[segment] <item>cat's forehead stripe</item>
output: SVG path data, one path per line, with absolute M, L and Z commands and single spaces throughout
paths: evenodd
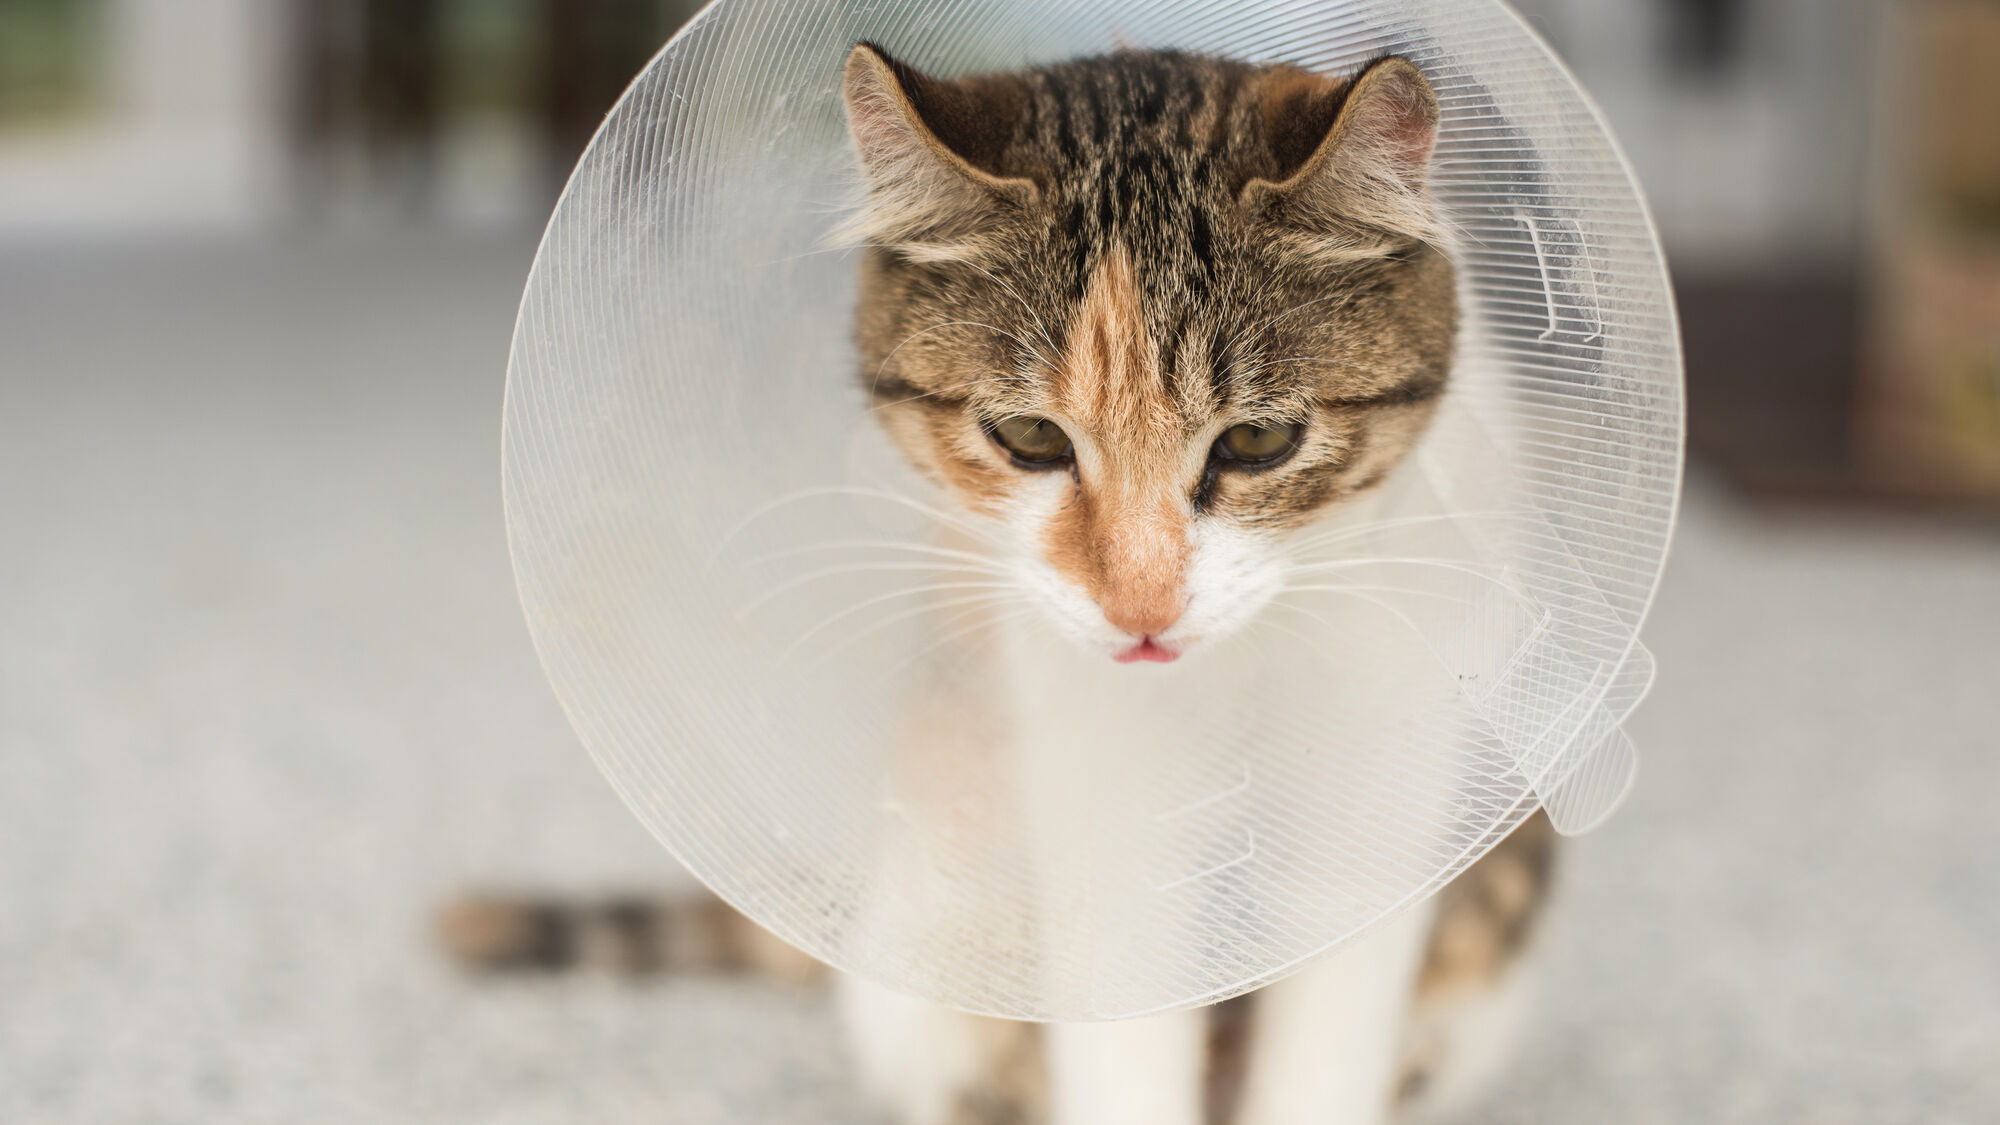
M 1120 244 L 1114 244 L 1090 272 L 1083 295 L 1068 318 L 1070 327 L 1058 366 L 1049 373 L 1053 406 L 1070 417 L 1119 430 L 1134 428 L 1186 433 L 1237 399 L 1220 353 L 1233 333 L 1177 302 L 1159 298 L 1145 263 Z
M 1130 256 L 1121 245 L 1102 257 L 1074 317 L 1052 390 L 1059 405 L 1072 416 L 1112 432 L 1172 425 L 1179 413 L 1166 393 L 1159 349 L 1148 328 L 1142 288 Z

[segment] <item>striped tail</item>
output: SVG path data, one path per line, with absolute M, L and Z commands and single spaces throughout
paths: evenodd
M 565 899 L 543 896 L 476 893 L 448 903 L 436 916 L 436 935 L 448 958 L 469 970 L 491 972 L 595 970 L 633 976 L 670 973 L 733 973 L 757 975 L 793 984 L 817 981 L 825 975 L 824 965 L 761 928 L 716 897 L 704 895 L 677 897 L 614 896 L 597 899 Z

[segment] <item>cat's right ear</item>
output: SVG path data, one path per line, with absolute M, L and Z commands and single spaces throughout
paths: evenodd
M 1438 231 L 1426 185 L 1429 163 L 1437 142 L 1441 115 L 1438 97 L 1420 69 L 1405 58 L 1389 55 L 1367 66 L 1347 84 L 1289 69 L 1276 73 L 1268 88 L 1265 108 L 1273 147 L 1283 157 L 1290 151 L 1282 180 L 1255 179 L 1245 187 L 1242 198 L 1254 213 L 1290 233 L 1292 243 L 1309 255 L 1332 261 L 1380 256 L 1411 240 L 1429 241 Z M 1309 151 L 1300 142 L 1315 141 Z
M 976 253 L 981 236 L 1036 199 L 1037 188 L 1031 180 L 996 175 L 978 165 L 991 162 L 1001 143 L 1005 107 L 960 83 L 933 78 L 894 59 L 872 43 L 861 43 L 852 50 L 845 65 L 843 93 L 849 129 L 867 177 L 868 198 L 864 211 L 837 233 L 837 241 L 875 244 L 921 260 L 960 258 Z

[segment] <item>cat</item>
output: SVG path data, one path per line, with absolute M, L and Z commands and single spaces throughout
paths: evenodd
M 865 42 L 848 57 L 842 87 L 849 128 L 868 182 L 868 203 L 845 233 L 864 246 L 854 331 L 864 388 L 901 456 L 964 509 L 1007 531 L 1012 571 L 1068 661 L 1131 665 L 1178 662 L 1246 627 L 1283 584 L 1289 535 L 1379 489 L 1422 436 L 1450 382 L 1458 322 L 1454 272 L 1425 186 L 1441 114 L 1435 93 L 1417 65 L 1390 55 L 1343 77 L 1174 52 L 1133 50 L 1012 72 L 938 79 Z M 1548 888 L 1554 834 L 1539 814 L 1436 895 L 1282 981 L 1216 1006 L 1113 1023 L 1035 1025 L 964 1015 L 841 976 L 837 1002 L 864 1085 L 900 1125 L 1366 1125 L 1461 1105 L 1502 1060 L 1521 986 L 1520 963 Z M 472 899 L 446 915 L 446 943 L 465 961 L 489 965 L 607 960 L 631 968 L 744 968 L 805 979 L 812 964 L 716 903 L 567 905 Z

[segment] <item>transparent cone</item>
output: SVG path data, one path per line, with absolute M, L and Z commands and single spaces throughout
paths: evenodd
M 504 479 L 511 545 L 527 618 L 548 674 L 581 738 L 629 806 L 698 877 L 766 927 L 836 966 L 961 1008 L 1022 1018 L 1116 1018 L 1211 1001 L 1264 984 L 1437 889 L 1540 806 L 1567 832 L 1602 822 L 1628 789 L 1637 758 L 1620 725 L 1645 692 L 1653 665 L 1636 638 L 1663 561 L 1677 497 L 1681 443 L 1679 346 L 1664 270 L 1644 205 L 1594 110 L 1563 69 L 1509 10 L 1494 2 L 1060 2 L 799 4 L 786 0 L 721 0 L 676 38 L 633 85 L 589 150 L 550 224 L 522 304 L 507 387 Z M 847 49 L 864 38 L 939 74 L 1007 68 L 1133 46 L 1168 46 L 1339 73 L 1386 52 L 1416 60 L 1439 92 L 1444 118 L 1431 181 L 1459 266 L 1465 323 L 1452 392 L 1425 442 L 1375 501 L 1312 529 L 1307 576 L 1252 629 L 1185 663 L 1145 670 L 1075 667 L 1038 649 L 1034 616 L 980 584 L 981 525 L 905 470 L 880 440 L 852 371 L 853 255 L 825 248 L 859 191 L 837 91 Z M 1018 717 L 1075 691 L 1114 696 L 1154 717 L 1146 729 L 1035 728 Z

